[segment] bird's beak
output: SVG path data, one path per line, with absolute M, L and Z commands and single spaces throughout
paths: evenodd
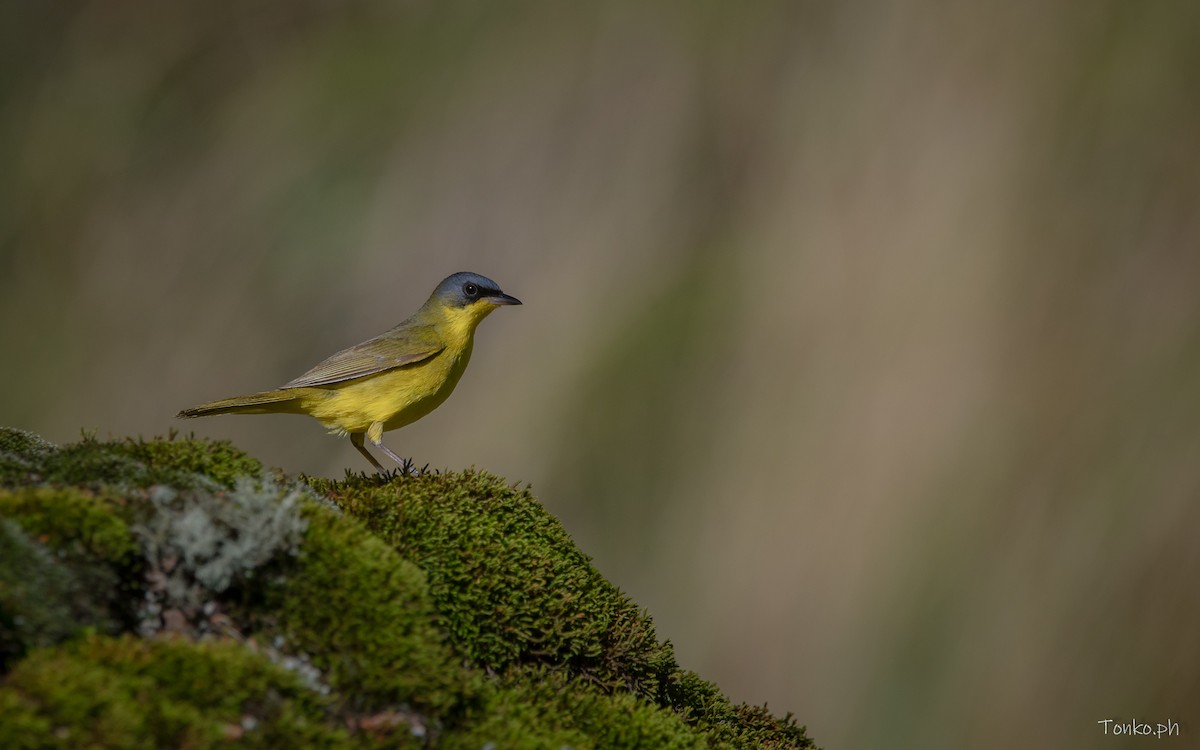
M 490 303 L 498 306 L 505 305 L 519 305 L 523 304 L 520 300 L 510 295 L 502 293 L 498 293 L 496 294 L 490 295 L 485 299 Z

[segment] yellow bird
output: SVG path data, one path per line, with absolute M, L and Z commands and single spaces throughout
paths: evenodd
M 222 414 L 294 413 L 310 415 L 338 434 L 349 434 L 352 443 L 380 473 L 385 469 L 364 446 L 364 437 L 401 466 L 405 461 L 382 443 L 382 433 L 414 422 L 441 405 L 454 389 L 467 366 L 472 351 L 474 332 L 479 323 L 498 306 L 523 304 L 517 299 L 502 292 L 495 282 L 478 274 L 459 272 L 443 280 L 418 312 L 387 332 L 335 354 L 277 390 L 219 400 L 183 410 L 176 416 L 186 418 Z

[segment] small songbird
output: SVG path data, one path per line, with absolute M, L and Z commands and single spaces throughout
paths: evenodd
M 385 469 L 364 446 L 364 437 L 401 466 L 405 462 L 382 442 L 382 433 L 414 422 L 441 405 L 454 389 L 467 366 L 472 351 L 474 332 L 479 323 L 498 306 L 523 304 L 517 299 L 502 292 L 496 282 L 475 273 L 459 272 L 443 280 L 418 312 L 387 332 L 335 354 L 277 390 L 219 400 L 183 410 L 176 416 L 186 418 L 220 414 L 305 413 L 340 435 L 349 433 L 352 445 L 381 473 Z

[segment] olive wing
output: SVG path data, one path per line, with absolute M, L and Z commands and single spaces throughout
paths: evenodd
M 433 326 L 410 326 L 391 331 L 334 354 L 318 364 L 304 374 L 282 386 L 283 389 L 326 385 L 367 376 L 387 370 L 414 364 L 433 357 L 445 348 Z

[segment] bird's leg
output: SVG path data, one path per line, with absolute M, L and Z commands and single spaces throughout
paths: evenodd
M 403 469 L 407 470 L 412 466 L 411 473 L 415 475 L 418 473 L 412 465 L 412 461 L 407 461 L 400 457 L 382 442 L 383 425 L 379 422 L 371 425 L 366 434 L 367 437 L 373 445 L 382 451 Z
M 382 465 L 367 451 L 364 445 L 364 433 L 351 433 L 350 438 L 352 444 L 375 468 L 380 473 L 385 473 L 386 471 Z M 388 451 L 389 455 L 392 452 Z
M 373 444 L 398 464 L 402 467 L 408 466 L 412 463 L 400 457 L 394 452 L 380 441 Z

